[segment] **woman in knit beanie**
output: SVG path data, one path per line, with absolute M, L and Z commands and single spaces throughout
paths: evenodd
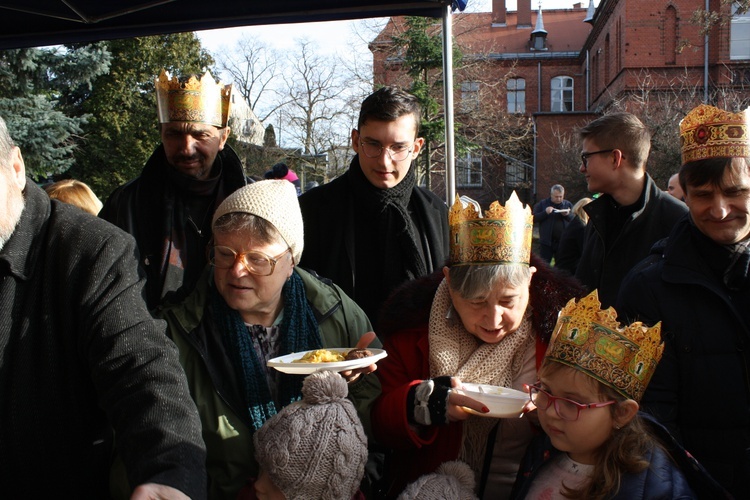
M 346 399 L 348 388 L 344 379 L 335 372 L 321 371 L 312 374 L 305 378 L 302 389 L 303 400 L 286 407 L 264 424 L 254 435 L 256 458 L 261 467 L 261 475 L 255 483 L 256 493 L 259 499 L 318 500 L 351 500 L 357 493 L 367 459 L 367 439 L 352 402 Z

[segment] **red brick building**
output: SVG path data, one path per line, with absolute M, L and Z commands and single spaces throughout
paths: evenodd
M 474 197 L 483 203 L 499 198 L 504 200 L 514 188 L 530 203 L 547 196 L 550 186 L 560 181 L 561 172 L 573 175 L 578 166 L 570 151 L 580 151 L 575 129 L 596 117 L 626 95 L 631 95 L 648 85 L 650 90 L 675 89 L 675 82 L 697 94 L 712 89 L 710 100 L 716 99 L 717 89 L 733 89 L 750 94 L 750 15 L 735 16 L 731 23 L 714 27 L 706 38 L 701 35 L 697 26 L 688 22 L 695 11 L 705 7 L 705 0 L 670 0 L 663 2 L 646 2 L 642 0 L 601 0 L 598 6 L 576 3 L 569 9 L 531 11 L 531 0 L 518 0 L 518 11 L 506 11 L 504 0 L 493 0 L 493 11 L 489 13 L 469 13 L 453 15 L 454 37 L 465 62 L 454 74 L 456 121 L 468 123 L 491 109 L 501 122 L 520 115 L 531 119 L 534 133 L 523 139 L 533 143 L 526 158 L 505 155 L 489 142 L 478 142 L 482 149 L 456 159 L 458 193 Z M 374 84 L 409 84 L 398 55 L 392 49 L 391 37 L 404 29 L 403 18 L 393 18 L 372 43 Z M 436 193 L 444 193 L 444 174 L 436 168 L 431 184 Z M 709 0 L 709 10 L 728 13 L 731 8 L 716 0 Z M 494 128 L 491 121 L 478 126 L 484 130 Z M 579 186 L 571 186 L 574 195 L 583 195 Z M 561 147 L 561 138 L 568 138 L 568 148 Z M 440 22 L 436 20 L 435 29 L 440 30 Z

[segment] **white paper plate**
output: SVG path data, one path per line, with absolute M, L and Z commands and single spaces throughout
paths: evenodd
M 338 372 L 366 367 L 387 356 L 387 352 L 382 349 L 366 348 L 374 354 L 368 357 L 359 359 L 334 362 L 316 363 L 300 363 L 292 361 L 302 358 L 308 351 L 293 353 L 275 358 L 268 361 L 267 365 L 285 373 L 292 374 L 302 374 L 304 375 L 319 371 L 333 371 Z M 325 348 L 332 351 L 347 352 L 353 348 Z

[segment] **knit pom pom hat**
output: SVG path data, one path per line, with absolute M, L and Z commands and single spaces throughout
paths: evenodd
M 256 459 L 262 468 L 287 499 L 334 500 L 350 500 L 358 490 L 367 458 L 367 439 L 352 402 L 347 399 L 348 387 L 345 380 L 335 372 L 322 371 L 311 374 L 303 380 L 302 400 L 287 406 L 267 421 L 254 435 Z
M 408 486 L 397 499 L 400 500 L 441 500 L 445 499 L 466 500 L 479 500 L 474 492 L 475 482 L 474 473 L 466 463 L 459 461 L 444 462 L 437 468 L 435 473 L 424 475 Z
M 304 238 L 303 221 L 295 187 L 289 182 L 285 180 L 263 180 L 246 185 L 228 196 L 219 206 L 213 216 L 212 225 L 222 216 L 229 213 L 246 213 L 255 215 L 268 221 L 276 228 L 286 243 L 291 249 L 295 264 L 299 264 L 304 246 Z

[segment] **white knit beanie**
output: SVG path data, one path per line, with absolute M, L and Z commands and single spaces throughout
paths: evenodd
M 442 500 L 446 499 L 457 500 L 479 500 L 474 492 L 475 482 L 474 473 L 466 463 L 459 461 L 444 462 L 437 468 L 435 473 L 424 475 L 408 486 L 396 500 Z
M 356 494 L 363 476 L 368 454 L 366 437 L 362 425 L 352 402 L 346 398 L 348 391 L 347 382 L 337 373 L 329 371 L 314 372 L 304 379 L 302 390 L 303 399 L 287 406 L 268 420 L 253 436 L 256 460 L 288 500 L 349 500 Z
M 285 180 L 262 180 L 247 185 L 239 189 L 227 197 L 219 206 L 213 216 L 212 227 L 221 216 L 230 213 L 246 213 L 255 215 L 268 221 L 275 227 L 291 250 L 295 265 L 299 264 L 304 246 L 304 238 L 303 221 L 296 190 L 293 184 Z

